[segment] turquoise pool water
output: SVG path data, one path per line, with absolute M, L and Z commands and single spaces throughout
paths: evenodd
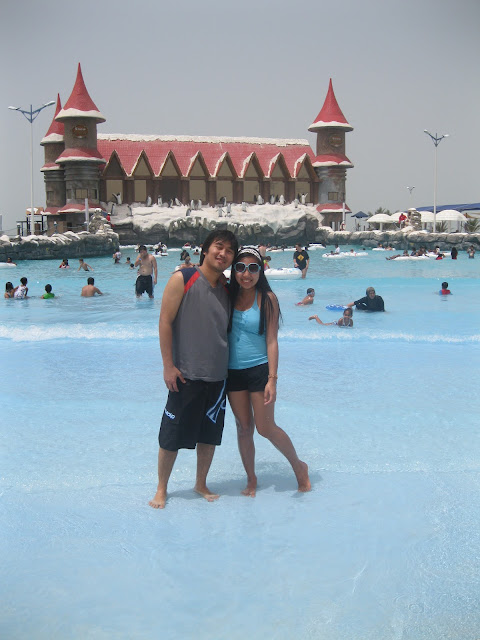
M 89 273 L 58 270 L 58 261 L 26 262 L 0 272 L 5 281 L 27 275 L 32 298 L 24 301 L 4 300 L 0 303 L 0 350 L 2 366 L 1 493 L 0 635 L 7 638 L 225 638 L 389 639 L 475 640 L 479 628 L 478 597 L 480 584 L 478 387 L 480 330 L 479 259 L 469 260 L 462 252 L 457 261 L 386 261 L 384 252 L 370 252 L 363 258 L 325 259 L 319 250 L 312 252 L 308 279 L 272 282 L 282 307 L 277 421 L 289 433 L 301 457 L 309 463 L 314 490 L 299 496 L 287 462 L 267 443 L 256 437 L 259 491 L 254 501 L 239 495 L 244 482 L 232 415 L 228 410 L 223 442 L 214 459 L 209 485 L 223 497 L 210 505 L 193 494 L 195 456 L 181 451 L 171 479 L 169 504 L 162 514 L 147 507 L 156 485 L 157 432 L 165 397 L 157 330 L 161 292 L 180 255 L 178 251 L 158 259 L 160 276 L 155 301 L 134 299 L 134 271 L 107 258 L 88 259 L 96 284 L 106 296 L 82 300 L 79 292 Z M 385 298 L 386 314 L 354 313 L 354 330 L 320 326 L 307 320 L 313 312 L 328 322 L 341 314 L 325 310 L 325 304 L 349 302 L 362 296 L 370 284 Z M 309 285 L 317 291 L 313 307 L 294 307 Z M 291 266 L 293 253 L 272 254 L 272 267 Z M 56 300 L 39 300 L 47 281 L 52 284 Z M 437 292 L 445 279 L 454 295 L 442 299 Z M 123 249 L 123 260 L 134 251 Z

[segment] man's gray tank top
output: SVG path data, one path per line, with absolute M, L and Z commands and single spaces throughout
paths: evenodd
M 228 293 L 224 285 L 220 284 L 213 288 L 201 271 L 194 267 L 181 269 L 184 280 L 184 295 L 172 326 L 173 332 L 173 360 L 175 365 L 182 373 L 185 378 L 193 380 L 216 381 L 224 380 L 227 376 L 228 368 L 228 344 L 227 331 L 229 320 L 230 306 Z

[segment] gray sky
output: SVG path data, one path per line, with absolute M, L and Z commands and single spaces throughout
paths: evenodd
M 434 145 L 423 130 L 451 135 L 438 146 L 438 204 L 480 202 L 480 130 L 479 123 L 480 3 L 476 0 L 345 0 L 341 2 L 266 0 L 184 0 L 175 4 L 163 0 L 115 1 L 19 0 L 3 4 L 0 28 L 0 48 L 3 70 L 0 80 L 0 173 L 1 177 L 0 206 L 4 229 L 12 228 L 30 204 L 29 123 L 20 114 L 8 110 L 7 106 L 37 107 L 60 94 L 63 105 L 71 94 L 79 60 L 89 93 L 108 121 L 97 128 L 102 133 L 180 134 L 307 138 L 315 150 L 315 135 L 306 131 L 323 105 L 331 76 L 339 105 L 354 131 L 346 135 L 347 155 L 355 166 L 347 172 L 347 203 L 353 211 L 372 211 L 381 206 L 394 210 L 433 204 Z M 50 125 L 54 107 L 43 111 L 34 123 L 35 206 L 44 206 L 43 149 L 38 145 Z M 411 198 L 406 186 L 416 185 Z

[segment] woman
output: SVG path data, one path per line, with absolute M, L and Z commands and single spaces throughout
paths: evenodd
M 254 433 L 255 429 L 272 443 L 289 461 L 297 479 L 299 491 L 309 491 L 311 487 L 307 465 L 299 459 L 288 435 L 274 421 L 278 358 L 278 342 L 277 337 L 280 312 L 278 301 L 268 283 L 263 270 L 263 259 L 258 250 L 252 247 L 242 247 L 233 263 L 230 290 L 232 302 L 232 315 L 230 323 L 229 342 L 230 353 L 227 391 L 230 404 L 236 420 L 239 450 L 247 476 L 247 486 L 242 492 L 245 496 L 255 497 L 256 489 Z

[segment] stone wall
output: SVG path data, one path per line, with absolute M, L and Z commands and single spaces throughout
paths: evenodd
M 163 242 L 169 247 L 180 247 L 187 241 L 199 245 L 213 229 L 227 229 L 235 233 L 241 244 L 256 244 L 264 242 L 274 246 L 314 243 L 322 243 L 326 245 L 359 245 L 367 247 L 377 247 L 379 243 L 390 244 L 396 249 L 411 249 L 425 246 L 430 250 L 438 245 L 442 249 L 448 249 L 454 245 L 460 250 L 464 250 L 472 244 L 480 250 L 480 234 L 450 233 L 426 233 L 418 231 L 370 231 L 358 232 L 334 231 L 329 227 L 319 227 L 318 217 L 308 214 L 303 214 L 294 225 L 273 228 L 269 225 L 256 222 L 249 224 L 236 223 L 234 218 L 216 220 L 195 216 L 179 218 L 169 223 L 156 223 L 146 229 L 136 225 L 134 219 L 130 218 L 115 223 L 115 230 L 119 236 L 121 244 L 136 244 L 140 243 L 153 245 Z
M 0 236 L 0 262 L 5 262 L 8 256 L 15 262 L 21 260 L 32 260 L 74 258 L 112 255 L 119 245 L 119 236 L 110 229 L 106 229 L 95 233 L 83 232 L 78 233 L 68 232 L 61 234 L 55 234 L 49 237 L 43 236 L 14 237 Z
M 437 245 L 442 250 L 448 250 L 454 246 L 459 250 L 466 250 L 471 244 L 478 250 L 480 246 L 480 234 L 476 233 L 430 233 L 419 231 L 374 231 L 352 232 L 341 231 L 333 232 L 330 228 L 320 227 L 315 234 L 315 242 L 320 242 L 326 245 L 359 245 L 372 248 L 377 247 L 380 243 L 384 245 L 391 244 L 396 250 L 417 249 L 424 245 L 427 249 L 434 249 Z

